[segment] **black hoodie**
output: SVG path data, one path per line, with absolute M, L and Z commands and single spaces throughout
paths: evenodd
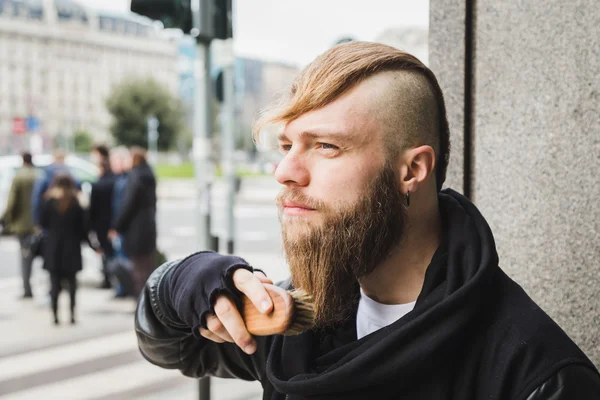
M 265 399 L 526 399 L 565 368 L 577 367 L 576 376 L 585 375 L 594 388 L 587 398 L 600 398 L 600 379 L 593 365 L 560 328 L 498 266 L 498 257 L 490 228 L 475 206 L 466 198 L 451 190 L 445 190 L 438 196 L 445 238 L 427 270 L 424 284 L 414 310 L 392 324 L 357 341 L 354 320 L 328 331 L 311 331 L 295 337 L 276 336 L 258 339 L 258 351 L 249 357 L 232 344 L 216 344 L 199 337 L 198 330 L 204 313 L 208 312 L 217 294 L 226 292 L 235 297 L 237 293 L 231 286 L 231 272 L 240 267 L 251 269 L 242 259 L 210 253 L 200 253 L 162 267 L 150 280 L 138 306 L 136 325 L 141 352 L 148 360 L 166 368 L 179 368 L 185 375 L 195 376 L 212 375 L 261 380 Z

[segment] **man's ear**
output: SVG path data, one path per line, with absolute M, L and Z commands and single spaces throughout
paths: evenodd
M 424 145 L 419 147 L 406 149 L 401 155 L 399 159 L 399 183 L 402 192 L 405 196 L 409 190 L 413 194 L 418 191 L 421 186 L 432 176 L 435 167 L 436 159 L 436 154 L 432 147 L 428 145 Z

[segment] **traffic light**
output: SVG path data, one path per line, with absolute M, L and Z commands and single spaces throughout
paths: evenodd
M 155 20 L 161 21 L 165 28 L 177 28 L 181 29 L 188 34 L 192 27 L 192 23 L 191 0 L 131 0 L 131 11 L 138 14 L 149 18 Z
M 213 4 L 214 6 L 214 37 L 217 39 L 227 39 L 233 37 L 232 26 L 232 0 L 214 0 Z
M 165 28 L 178 28 L 187 34 L 191 34 L 194 27 L 198 28 L 196 35 L 197 40 L 209 42 L 213 39 L 226 39 L 232 37 L 232 0 L 131 0 L 131 11 L 154 20 L 161 21 Z M 198 21 L 195 20 L 192 10 L 192 2 L 197 1 L 199 6 Z

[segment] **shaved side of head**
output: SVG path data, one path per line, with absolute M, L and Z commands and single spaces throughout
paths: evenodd
M 373 95 L 371 111 L 381 125 L 388 161 L 394 161 L 403 149 L 425 145 L 431 146 L 438 155 L 439 149 L 439 121 L 437 100 L 429 82 L 422 74 L 411 70 L 394 70 L 379 73 L 369 78 L 373 86 Z

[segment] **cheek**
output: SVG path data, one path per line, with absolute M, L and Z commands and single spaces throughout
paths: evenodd
M 369 183 L 376 177 L 378 169 L 374 167 L 374 163 L 353 161 L 349 162 L 331 162 L 332 160 L 326 160 L 330 163 L 323 163 L 324 165 L 317 169 L 318 173 L 312 174 L 310 195 L 318 198 L 330 206 L 335 205 L 343 207 L 355 203 L 363 196 Z

